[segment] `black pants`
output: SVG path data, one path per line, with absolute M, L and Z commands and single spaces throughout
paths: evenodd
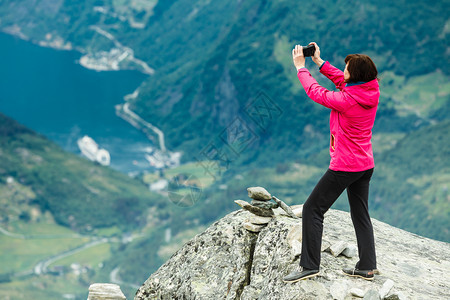
M 320 180 L 303 206 L 302 221 L 302 251 L 301 255 L 300 266 L 310 269 L 319 269 L 320 261 L 324 214 L 332 205 L 346 188 L 350 207 L 351 218 L 355 229 L 358 247 L 359 261 L 356 266 L 359 270 L 369 270 L 376 269 L 376 259 L 373 229 L 368 210 L 368 205 L 369 183 L 374 169 L 358 172 L 351 172 L 335 171 L 328 169 Z

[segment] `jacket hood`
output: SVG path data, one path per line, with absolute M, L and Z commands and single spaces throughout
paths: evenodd
M 364 108 L 368 109 L 378 105 L 380 94 L 378 81 L 379 80 L 375 79 L 373 80 L 362 84 L 349 86 L 345 88 L 346 90 L 353 99 Z

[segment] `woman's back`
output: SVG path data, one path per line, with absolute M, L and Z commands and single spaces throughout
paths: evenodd
M 378 82 L 377 78 L 366 83 L 349 84 L 345 85 L 344 78 L 344 73 L 327 62 L 320 67 L 320 72 L 332 81 L 340 91 L 336 92 L 329 91 L 318 84 L 316 80 L 312 77 L 307 69 L 300 69 L 297 74 L 308 96 L 314 101 L 331 109 L 330 120 L 330 169 L 337 171 L 352 171 L 354 172 L 366 170 L 374 167 L 374 162 L 371 142 L 372 130 L 375 118 L 380 95 Z

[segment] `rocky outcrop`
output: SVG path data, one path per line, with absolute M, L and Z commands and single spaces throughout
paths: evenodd
M 147 280 L 136 293 L 135 300 L 152 299 L 284 299 L 357 299 L 362 297 L 369 299 L 447 299 L 450 279 L 450 244 L 424 238 L 390 226 L 373 219 L 379 273 L 372 282 L 343 275 L 341 268 L 354 266 L 358 258 L 349 254 L 356 248 L 356 240 L 350 217 L 347 212 L 332 210 L 327 212 L 324 223 L 321 270 L 320 276 L 294 283 L 283 283 L 282 278 L 298 266 L 299 260 L 298 246 L 301 242 L 301 219 L 293 219 L 277 208 L 273 217 L 259 219 L 249 212 L 242 209 L 231 213 L 213 224 L 204 232 L 190 240 L 153 274 Z M 259 225 L 259 231 L 254 232 L 245 228 L 252 227 L 248 224 Z

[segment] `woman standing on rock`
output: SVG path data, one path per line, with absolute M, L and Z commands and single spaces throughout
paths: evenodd
M 324 214 L 332 205 L 345 189 L 347 189 L 350 211 L 357 238 L 359 261 L 354 268 L 342 270 L 346 275 L 359 277 L 369 280 L 373 280 L 376 263 L 375 245 L 373 231 L 368 209 L 369 183 L 373 172 L 374 162 L 371 141 L 372 131 L 380 95 L 376 67 L 372 60 L 367 55 L 357 54 L 350 54 L 345 59 L 346 66 L 343 72 L 320 58 L 320 49 L 316 43 L 309 43 L 315 47 L 315 52 L 312 60 L 319 66 L 320 72 L 333 82 L 339 91 L 335 92 L 330 91 L 319 85 L 305 66 L 305 59 L 302 46 L 296 45 L 292 52 L 294 65 L 297 69 L 297 75 L 308 96 L 314 101 L 330 109 L 330 151 L 331 161 L 328 169 L 320 180 L 303 206 L 302 221 L 302 250 L 300 262 L 301 270 L 293 272 L 283 278 L 284 282 L 294 282 L 316 276 L 319 272 Z

